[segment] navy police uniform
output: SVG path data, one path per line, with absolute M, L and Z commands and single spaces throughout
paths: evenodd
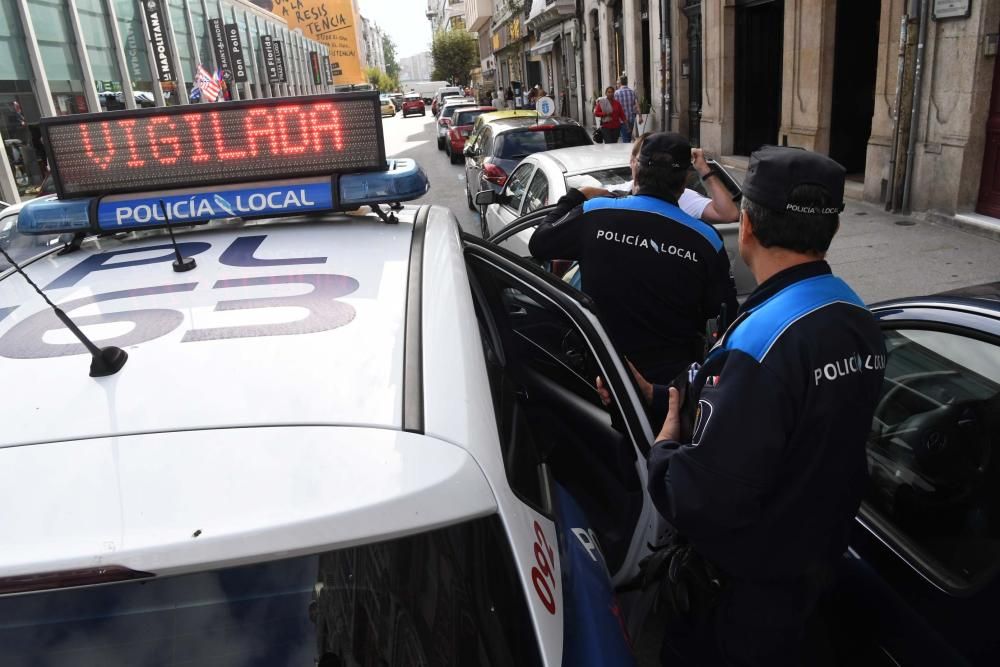
M 535 258 L 579 260 L 583 291 L 594 299 L 606 328 L 618 351 L 626 355 L 648 379 L 667 382 L 704 354 L 704 332 L 706 320 L 719 314 L 721 303 L 726 303 L 730 315 L 736 312 L 737 301 L 728 258 L 720 234 L 710 225 L 685 214 L 674 199 L 667 200 L 645 193 L 619 198 L 599 197 L 588 201 L 580 191 L 570 189 L 531 237 L 530 252 Z M 642 162 L 682 169 L 690 168 L 690 146 L 682 136 L 666 132 L 647 138 L 638 159 Z
M 802 665 L 800 650 L 805 618 L 812 611 L 832 564 L 846 550 L 850 527 L 863 495 L 867 476 L 866 442 L 883 379 L 886 356 L 881 330 L 861 299 L 820 260 L 790 267 L 769 278 L 755 290 L 691 382 L 685 404 L 695 409 L 690 442 L 661 441 L 652 448 L 648 464 L 649 492 L 659 511 L 698 554 L 722 571 L 726 584 L 711 620 L 692 634 L 690 627 L 670 634 L 665 654 L 686 665 L 669 651 L 700 656 L 692 665 L 731 664 Z M 757 160 L 785 160 L 792 149 L 764 150 Z M 823 159 L 829 159 L 799 151 L 798 159 Z M 829 188 L 841 199 L 843 175 L 838 188 Z M 666 387 L 656 387 L 657 398 L 665 397 Z M 789 171 L 788 179 L 802 179 Z

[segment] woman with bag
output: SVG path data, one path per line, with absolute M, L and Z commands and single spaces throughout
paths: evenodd
M 606 96 L 599 99 L 595 106 L 594 113 L 597 118 L 603 138 L 603 143 L 617 143 L 619 139 L 622 125 L 627 122 L 624 110 L 621 105 L 614 97 L 615 89 L 609 85 L 605 92 Z

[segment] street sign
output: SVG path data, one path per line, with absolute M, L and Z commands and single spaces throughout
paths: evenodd
M 554 115 L 556 107 L 553 99 L 547 96 L 543 96 L 536 101 L 536 111 L 541 115 L 547 117 Z

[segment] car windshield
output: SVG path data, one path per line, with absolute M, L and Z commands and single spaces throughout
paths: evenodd
M 458 126 L 472 125 L 479 116 L 488 112 L 481 110 L 471 110 L 473 111 L 463 110 L 455 115 L 455 125 Z
M 520 159 L 534 153 L 561 148 L 589 145 L 593 142 L 582 127 L 572 125 L 566 126 L 545 126 L 538 128 L 528 128 L 508 132 L 503 134 L 496 156 L 502 159 Z
M 624 184 L 632 179 L 631 168 L 627 166 L 611 168 L 604 167 L 584 173 L 575 174 L 566 178 L 567 188 L 579 188 L 585 186 L 607 188 Z
M 117 664 L 198 667 L 236 666 L 431 665 L 463 667 L 472 664 L 502 667 L 541 664 L 526 601 L 502 527 L 496 516 L 389 542 L 228 569 L 94 587 L 0 597 L 0 665 L 22 667 L 50 664 L 88 666 Z
M 444 118 L 451 118 L 459 108 L 460 109 L 464 107 L 461 105 L 451 105 L 443 107 L 441 115 Z

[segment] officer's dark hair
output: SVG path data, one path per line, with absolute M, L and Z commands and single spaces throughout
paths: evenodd
M 686 186 L 689 170 L 657 165 L 648 165 L 640 163 L 637 167 L 635 181 L 639 192 L 671 200 L 676 202 Z
M 779 247 L 802 253 L 825 254 L 839 226 L 839 214 L 802 213 L 789 210 L 775 211 L 755 202 L 744 196 L 741 207 L 746 211 L 754 235 L 764 248 Z M 815 185 L 808 184 L 795 187 L 790 194 L 788 203 L 808 208 L 825 208 L 838 206 L 840 202 L 834 202 L 825 188 Z

